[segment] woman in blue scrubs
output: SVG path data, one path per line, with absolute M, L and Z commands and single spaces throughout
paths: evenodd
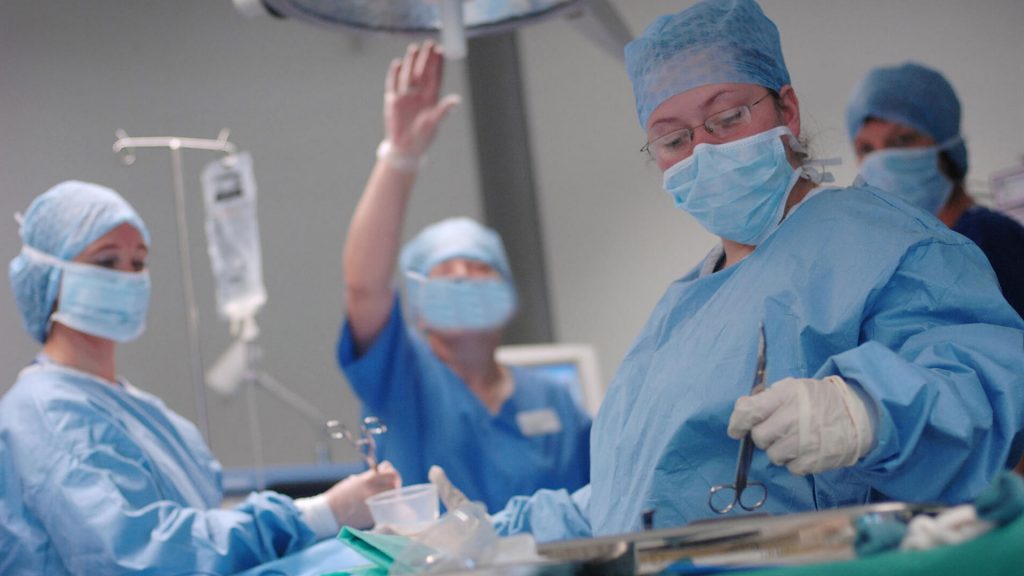
M 866 184 L 880 188 L 935 216 L 952 229 L 975 242 L 986 255 L 996 274 L 1005 298 L 1024 317 L 1024 226 L 1008 216 L 976 204 L 966 191 L 965 180 L 968 169 L 968 151 L 960 131 L 961 105 L 953 87 L 941 73 L 918 63 L 908 62 L 901 65 L 874 68 L 857 86 L 847 106 L 847 127 L 861 170 L 859 177 Z
M 115 357 L 118 345 L 140 336 L 144 329 L 151 288 L 146 264 L 150 234 L 133 208 L 112 189 L 70 180 L 56 186 L 34 200 L 21 222 L 22 251 L 9 265 L 10 282 L 27 332 L 44 347 L 0 403 L 0 574 L 230 574 L 285 555 L 337 534 L 341 523 L 365 528 L 373 523 L 364 502 L 366 496 L 397 486 L 401 480 L 390 464 L 343 480 L 319 496 L 296 500 L 271 492 L 253 493 L 237 507 L 222 509 L 221 468 L 195 427 L 155 398 L 117 375 Z
M 378 441 L 380 453 L 394 463 L 407 483 L 426 482 L 429 466 L 440 465 L 471 499 L 482 502 L 490 511 L 500 509 L 510 497 L 544 488 L 577 489 L 588 480 L 590 419 L 561 384 L 520 368 L 499 365 L 494 358 L 504 327 L 516 310 L 516 293 L 502 242 L 495 232 L 467 218 L 452 218 L 425 228 L 398 253 L 405 211 L 422 159 L 442 119 L 458 101 L 454 96 L 439 99 L 443 58 L 430 41 L 410 47 L 404 58 L 394 60 L 388 72 L 384 108 L 386 138 L 378 149 L 378 159 L 351 222 L 343 255 L 347 314 L 337 351 L 338 361 L 367 413 L 382 418 L 390 430 Z M 392 279 L 396 258 L 405 277 L 408 318 L 402 308 Z
M 721 239 L 720 244 L 692 271 L 669 286 L 615 376 L 593 427 L 591 485 L 573 494 L 548 491 L 513 500 L 494 520 L 502 534 L 531 530 L 538 541 L 639 531 L 644 510 L 654 510 L 654 527 L 673 526 L 716 515 L 708 505 L 710 488 L 733 480 L 739 441 L 749 431 L 756 446 L 749 478 L 767 485 L 767 501 L 759 511 L 777 514 L 865 503 L 877 499 L 958 503 L 973 499 L 1002 470 L 1021 456 L 1024 415 L 1024 323 L 1003 298 L 991 267 L 977 246 L 934 219 L 877 189 L 826 187 L 800 145 L 800 106 L 784 62 L 777 29 L 753 0 L 704 0 L 681 12 L 659 18 L 624 50 L 648 151 L 663 173 L 663 185 L 676 205 Z M 761 323 L 766 334 L 766 391 L 751 396 Z

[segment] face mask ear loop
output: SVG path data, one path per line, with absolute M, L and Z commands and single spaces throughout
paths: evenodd
M 835 157 L 836 158 L 814 159 L 810 159 L 806 161 L 801 165 L 802 177 L 816 184 L 830 183 L 835 181 L 834 175 L 824 167 L 828 166 L 837 166 L 842 164 L 841 158 Z
M 963 142 L 962 134 L 957 134 L 940 143 L 936 145 L 936 148 L 941 151 L 947 151 L 957 145 Z
M 841 165 L 842 161 L 840 157 L 817 159 L 811 158 L 806 148 L 801 144 L 797 138 L 790 133 L 789 136 L 789 142 L 792 149 L 797 155 L 801 157 L 801 164 L 799 168 L 801 172 L 801 177 L 816 184 L 830 183 L 835 181 L 834 175 L 829 171 L 824 168 L 828 166 L 836 166 Z
M 427 276 L 421 273 L 416 271 L 409 270 L 404 273 L 407 279 L 421 283 L 425 282 L 429 279 Z
M 28 259 L 38 263 L 47 265 L 62 269 L 70 262 L 39 250 L 26 244 L 23 244 L 21 250 L 22 254 L 26 256 Z

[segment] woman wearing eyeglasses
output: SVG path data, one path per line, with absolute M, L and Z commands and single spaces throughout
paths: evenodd
M 539 541 L 640 530 L 645 511 L 652 510 L 654 527 L 674 526 L 715 515 L 708 503 L 710 487 L 733 481 L 740 439 L 749 433 L 756 447 L 748 479 L 766 485 L 767 499 L 760 511 L 776 514 L 866 503 L 878 499 L 959 503 L 974 498 L 1006 464 L 1020 457 L 1024 409 L 1024 324 L 1004 300 L 984 255 L 969 241 L 876 189 L 823 187 L 797 139 L 801 132 L 800 104 L 784 63 L 777 29 L 753 0 L 708 0 L 658 20 L 626 48 L 626 65 L 634 88 L 639 119 L 671 200 L 722 241 L 692 272 L 671 284 L 619 368 L 592 429 L 591 485 L 575 493 L 546 492 L 515 499 L 494 520 L 503 534 L 530 530 Z M 762 321 L 766 343 L 766 391 L 751 396 Z

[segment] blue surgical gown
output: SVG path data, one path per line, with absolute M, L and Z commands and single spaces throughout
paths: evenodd
M 270 492 L 251 494 L 245 502 L 232 509 L 221 509 L 221 469 L 195 427 L 153 396 L 124 383 L 117 386 L 42 359 L 24 370 L 0 404 L 0 574 L 230 574 L 314 544 L 315 537 L 290 499 Z
M 593 426 L 590 493 L 544 492 L 514 500 L 494 518 L 500 532 L 532 531 L 539 541 L 639 531 L 642 511 L 653 508 L 655 527 L 668 527 L 716 515 L 708 508 L 708 492 L 712 485 L 734 481 L 738 443 L 725 434 L 735 400 L 751 391 L 758 346 L 758 324 L 764 320 L 767 343 L 767 383 L 787 377 L 822 377 L 837 373 L 870 397 L 876 420 L 876 445 L 854 466 L 801 477 L 771 463 L 762 450 L 755 450 L 750 477 L 768 485 L 768 499 L 762 511 L 775 514 L 858 504 L 877 499 L 958 503 L 973 499 L 999 472 L 1019 459 L 1024 421 L 1024 323 L 1003 298 L 986 258 L 974 244 L 922 213 L 871 188 L 822 189 L 798 206 L 773 235 L 737 264 L 713 273 L 702 265 L 669 286 L 617 372 Z
M 1024 226 L 1007 216 L 980 206 L 973 206 L 962 214 L 952 229 L 974 241 L 985 254 L 994 269 L 1004 296 L 1020 315 L 1024 316 Z
M 406 325 L 397 296 L 388 323 L 366 352 L 358 357 L 349 323 L 344 324 L 338 348 L 338 360 L 351 385 L 364 404 L 365 413 L 379 417 L 389 428 L 378 440 L 379 457 L 392 461 L 406 484 L 426 482 L 430 465 L 442 466 L 453 483 L 470 498 L 484 503 L 490 511 L 500 510 L 512 496 L 531 493 L 542 488 L 562 488 L 573 490 L 587 484 L 589 472 L 589 440 L 591 419 L 574 401 L 569 391 L 558 383 L 522 368 L 511 367 L 516 389 L 497 414 L 493 416 L 462 380 L 434 355 L 427 343 Z

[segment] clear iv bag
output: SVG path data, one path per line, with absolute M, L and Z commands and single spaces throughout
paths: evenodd
M 204 167 L 201 177 L 206 213 L 205 227 L 208 251 L 215 283 L 218 312 L 230 321 L 233 331 L 246 320 L 250 321 L 266 302 L 267 297 L 262 275 L 262 264 L 257 213 L 257 193 L 253 172 L 251 155 L 244 152 L 209 163 Z

